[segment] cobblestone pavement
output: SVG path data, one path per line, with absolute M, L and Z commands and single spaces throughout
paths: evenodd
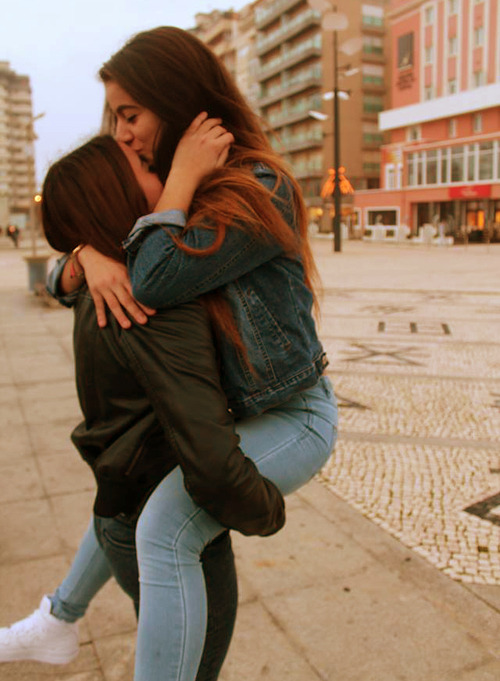
M 500 332 L 500 248 L 479 246 L 477 252 L 458 252 L 457 261 L 469 258 L 471 267 L 497 264 L 496 277 L 480 283 L 476 291 L 460 289 L 463 272 L 455 269 L 447 254 L 428 253 L 430 258 L 444 258 L 448 263 L 430 290 L 425 264 L 420 282 L 411 268 L 421 254 L 394 249 L 394 257 L 408 264 L 410 282 L 403 271 L 394 275 L 382 271 L 366 285 L 368 276 L 359 270 L 359 286 L 352 286 L 353 272 L 349 273 L 347 284 L 341 272 L 327 277 L 337 286 L 326 284 L 322 306 L 323 338 L 331 360 L 330 371 L 339 400 L 341 436 L 336 451 L 320 477 L 323 483 L 347 502 L 454 579 L 477 584 L 500 584 Z M 361 250 L 361 245 L 348 245 L 349 252 Z M 325 252 L 325 244 L 315 246 L 318 253 Z

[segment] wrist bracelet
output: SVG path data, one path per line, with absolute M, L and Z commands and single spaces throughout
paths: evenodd
M 85 273 L 78 259 L 79 252 L 83 249 L 86 244 L 80 244 L 74 248 L 69 257 L 70 266 L 69 269 L 70 278 L 85 279 Z M 76 272 L 75 265 L 75 261 L 77 262 L 82 271 L 80 272 Z

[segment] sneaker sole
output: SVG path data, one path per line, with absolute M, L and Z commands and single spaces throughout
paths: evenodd
M 6 662 L 27 661 L 35 661 L 57 665 L 67 664 L 74 660 L 78 655 L 79 649 L 70 655 L 45 650 L 34 650 L 3 655 L 0 650 L 0 663 Z

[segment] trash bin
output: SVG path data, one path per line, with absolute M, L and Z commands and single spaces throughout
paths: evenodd
M 42 254 L 38 255 L 29 255 L 24 257 L 28 268 L 28 283 L 30 291 L 35 292 L 37 288 L 37 285 L 45 285 L 47 277 L 47 265 L 50 255 L 46 254 Z

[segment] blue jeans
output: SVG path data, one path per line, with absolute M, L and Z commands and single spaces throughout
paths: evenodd
M 136 537 L 140 579 L 140 608 L 135 669 L 135 681 L 194 681 L 202 653 L 207 617 L 206 593 L 200 562 L 200 555 L 206 545 L 225 529 L 216 520 L 195 504 L 184 488 L 182 471 L 177 467 L 159 485 L 149 499 L 139 518 Z M 275 483 L 285 496 L 309 481 L 326 463 L 336 440 L 337 408 L 329 380 L 324 376 L 313 388 L 301 392 L 282 405 L 268 410 L 260 416 L 238 422 L 237 431 L 241 438 L 241 448 L 256 464 L 260 472 Z
M 203 653 L 196 677 L 196 681 L 216 681 L 230 645 L 237 611 L 237 586 L 236 571 L 229 532 L 225 531 L 205 548 L 201 556 L 208 607 L 208 616 Z M 106 555 L 115 578 L 121 587 L 132 598 L 137 614 L 139 607 L 139 585 L 135 535 L 136 531 L 136 522 L 122 516 L 115 518 L 96 517 L 94 521 L 95 532 L 101 547 Z
M 95 517 L 84 537 L 68 575 L 52 597 L 52 613 L 60 619 L 72 622 L 83 616 L 91 599 L 110 577 L 114 576 L 119 585 L 132 600 L 137 615 L 139 611 L 139 583 L 135 535 L 137 523 L 121 515 L 115 518 Z M 227 530 L 206 547 L 201 556 L 208 603 L 208 614 L 205 643 L 196 681 L 216 681 L 230 645 L 236 617 L 238 595 L 236 572 L 230 537 Z
M 200 556 L 205 546 L 225 529 L 210 516 L 194 504 L 184 488 L 180 469 L 175 469 L 158 486 L 148 501 L 140 517 L 136 533 L 137 551 L 140 574 L 140 610 L 136 659 L 136 681 L 193 681 L 201 659 L 207 624 L 207 601 Z M 241 438 L 241 448 L 257 465 L 261 473 L 273 481 L 285 495 L 306 484 L 325 464 L 335 444 L 337 432 L 337 407 L 330 381 L 323 376 L 315 386 L 296 395 L 286 403 L 255 417 L 237 422 L 236 429 Z M 82 544 L 90 559 L 75 560 L 71 570 L 53 598 L 53 613 L 58 617 L 72 621 L 76 612 L 82 614 L 93 595 L 111 575 L 110 566 L 99 546 L 94 536 L 93 542 L 87 536 Z M 90 570 L 90 580 L 83 574 L 87 565 Z M 68 608 L 73 601 L 73 588 L 77 607 Z

